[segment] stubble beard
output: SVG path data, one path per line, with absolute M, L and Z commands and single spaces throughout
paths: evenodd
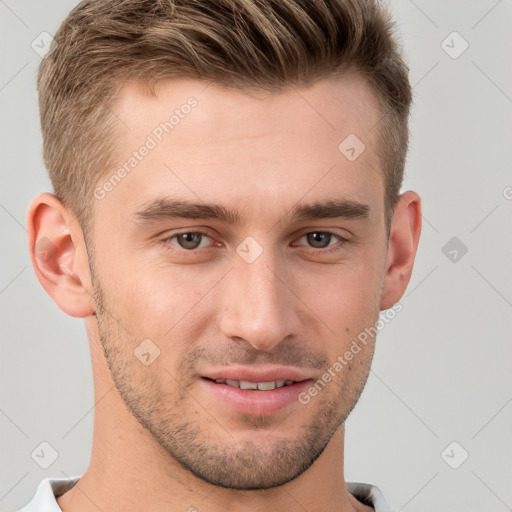
M 105 359 L 119 394 L 127 409 L 175 462 L 198 478 L 213 485 L 236 490 L 263 490 L 281 486 L 296 478 L 312 466 L 325 449 L 335 433 L 345 421 L 360 397 L 368 376 L 373 352 L 368 354 L 357 379 L 344 378 L 340 375 L 321 392 L 307 405 L 295 406 L 293 413 L 282 421 L 296 421 L 302 410 L 311 419 L 302 427 L 294 440 L 278 434 L 279 424 L 265 417 L 248 416 L 240 419 L 247 427 L 247 435 L 239 436 L 240 428 L 234 433 L 222 425 L 222 418 L 215 418 L 215 409 L 205 413 L 208 404 L 198 404 L 189 391 L 191 371 L 198 353 L 192 355 L 179 367 L 183 369 L 183 379 L 175 379 L 158 365 L 143 366 L 132 352 L 140 341 L 118 326 L 113 318 L 118 318 L 99 283 L 95 283 L 96 315 L 98 330 Z M 171 392 L 164 390 L 162 385 L 167 379 L 175 389 Z M 355 367 L 347 366 L 344 371 L 353 372 Z M 216 427 L 207 431 L 204 424 Z M 194 418 L 203 415 L 203 421 Z M 315 407 L 315 411 L 307 410 L 311 406 Z

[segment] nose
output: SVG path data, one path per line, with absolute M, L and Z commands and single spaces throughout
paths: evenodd
M 220 324 L 220 329 L 224 335 L 237 341 L 244 340 L 248 342 L 256 349 L 268 352 L 288 336 L 296 336 L 299 332 L 299 319 L 298 310 L 294 307 L 297 299 L 290 289 L 284 274 L 283 268 L 279 267 L 274 256 L 264 257 L 265 252 L 255 261 L 248 263 L 241 258 L 234 262 L 234 267 L 229 273 L 222 289 L 222 304 Z

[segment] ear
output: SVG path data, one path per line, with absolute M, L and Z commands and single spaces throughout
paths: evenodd
M 384 310 L 389 308 L 399 301 L 406 289 L 410 279 L 420 236 L 422 220 L 421 209 L 421 199 L 415 192 L 409 191 L 400 196 L 396 205 L 391 226 L 386 265 L 380 308 Z
M 37 278 L 47 292 L 61 309 L 68 314 L 75 317 L 84 317 L 94 314 L 94 302 L 89 292 L 91 288 L 90 271 L 85 243 L 81 227 L 75 218 L 55 195 L 48 193 L 39 194 L 31 203 L 27 215 L 27 222 L 30 256 Z

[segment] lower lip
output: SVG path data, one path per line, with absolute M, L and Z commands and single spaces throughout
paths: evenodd
M 218 383 L 202 377 L 200 381 L 209 393 L 228 405 L 233 410 L 240 413 L 257 416 L 267 416 L 278 412 L 294 403 L 298 402 L 298 395 L 310 386 L 310 380 L 301 381 L 293 384 L 272 390 L 265 391 L 257 390 L 245 390 L 224 384 Z

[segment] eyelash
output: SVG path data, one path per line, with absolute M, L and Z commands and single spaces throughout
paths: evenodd
M 324 231 L 317 230 L 304 233 L 298 238 L 300 239 L 309 234 L 315 233 L 326 234 L 338 239 L 338 243 L 331 246 L 327 246 L 326 248 L 319 248 L 309 247 L 310 250 L 316 253 L 328 254 L 341 249 L 341 248 L 348 240 L 340 235 L 330 231 Z M 185 249 L 169 242 L 175 238 L 184 234 L 196 234 L 211 238 L 206 231 L 198 230 L 192 231 L 185 231 L 173 234 L 163 240 L 164 245 L 169 249 L 169 245 L 173 245 L 176 248 L 170 249 L 178 252 L 191 253 L 202 248 L 192 249 Z

